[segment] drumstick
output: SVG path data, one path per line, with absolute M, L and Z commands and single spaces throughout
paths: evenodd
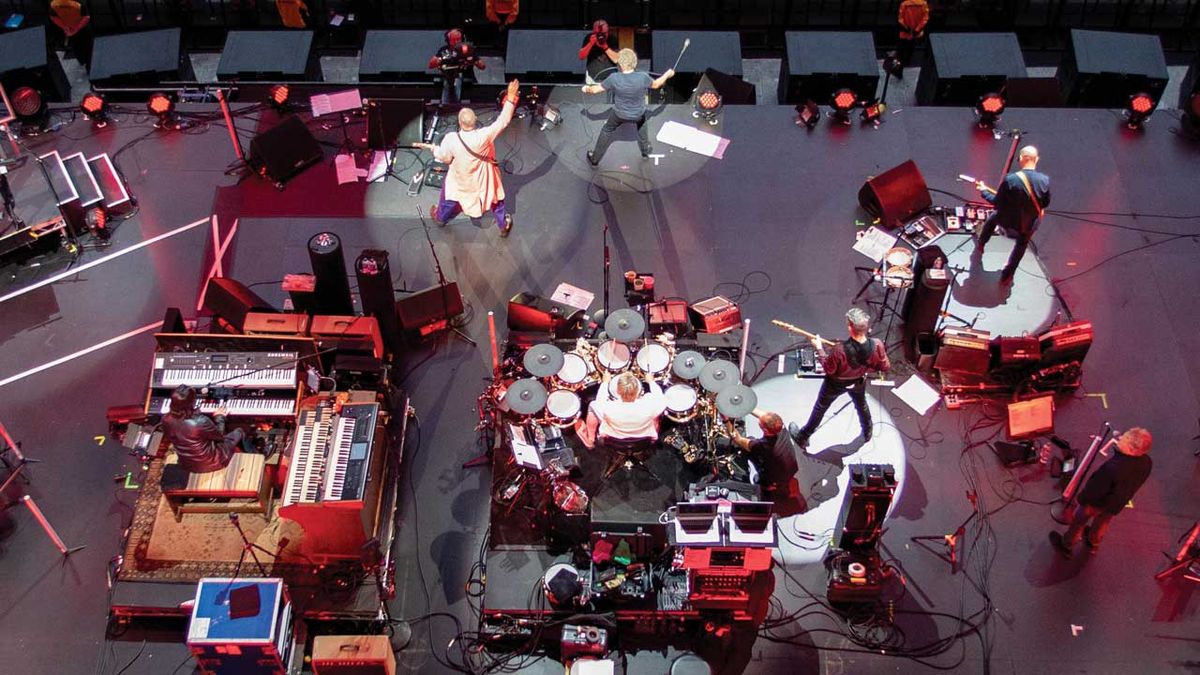
M 974 184 L 974 183 L 978 182 L 976 178 L 965 174 L 958 174 L 957 180 Z
M 776 319 L 772 319 L 772 323 L 787 330 L 800 334 L 811 339 L 817 337 L 816 335 L 793 325 Z M 829 346 L 833 346 L 837 343 L 821 337 L 821 342 Z
M 683 46 L 671 70 L 677 68 L 683 55 L 690 44 L 690 38 L 686 38 L 683 44 Z

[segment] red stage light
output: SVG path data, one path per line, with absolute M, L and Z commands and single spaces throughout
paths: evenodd
M 95 114 L 99 113 L 105 108 L 105 100 L 97 94 L 90 92 L 83 97 L 80 104 L 83 112 L 90 114 Z
M 162 116 L 171 113 L 174 107 L 174 102 L 165 93 L 155 93 L 149 99 L 147 105 L 149 111 L 156 115 Z
M 269 101 L 276 106 L 282 106 L 286 105 L 289 99 L 290 93 L 289 86 L 282 84 L 276 84 L 271 87 L 269 91 Z
M 857 97 L 854 91 L 844 88 L 835 92 L 833 99 L 833 105 L 836 110 L 842 112 L 848 111 L 854 108 L 857 102 Z
M 721 103 L 721 97 L 713 91 L 705 91 L 700 94 L 697 100 L 700 108 L 707 110 L 713 110 L 719 107 Z
M 1003 112 L 1006 106 L 1005 100 L 997 94 L 985 94 L 981 99 L 979 105 L 982 112 L 990 114 L 997 115 Z
M 19 117 L 25 118 L 37 116 L 42 110 L 44 103 L 40 94 L 34 89 L 30 87 L 24 86 L 17 89 L 14 93 L 11 100 L 13 112 Z
M 1154 110 L 1156 103 L 1155 99 L 1148 94 L 1144 93 L 1137 93 L 1132 96 L 1130 100 L 1129 107 L 1131 111 L 1140 115 L 1148 115 Z
M 1186 110 L 1190 111 L 1191 116 L 1200 119 L 1200 92 L 1196 92 L 1191 95 L 1187 105 Z

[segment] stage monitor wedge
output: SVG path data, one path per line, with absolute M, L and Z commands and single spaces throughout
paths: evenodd
M 1151 94 L 1157 101 L 1162 97 L 1169 76 L 1159 36 L 1074 29 L 1070 33 L 1070 46 L 1065 52 L 1057 74 L 1065 102 L 1070 105 L 1083 107 L 1124 108 L 1132 94 L 1143 92 Z
M 785 33 L 786 55 L 781 59 L 777 101 L 781 104 L 801 104 L 810 99 L 820 105 L 828 105 L 834 92 L 842 88 L 850 88 L 862 99 L 874 98 L 878 85 L 880 72 L 873 37 L 870 32 L 793 32 Z
M 319 65 L 312 49 L 313 31 L 253 31 L 233 30 L 228 33 L 217 69 L 217 80 L 222 82 L 235 81 L 297 82 L 321 80 Z
M 359 69 L 359 82 L 391 82 L 434 83 L 437 71 L 428 67 L 428 62 L 445 42 L 444 33 L 439 30 L 369 30 L 366 35 L 361 54 Z
M 65 102 L 70 100 L 70 86 L 56 51 L 50 48 L 45 27 L 35 27 L 0 33 L 0 80 L 11 98 L 12 93 L 20 87 L 27 86 L 38 90 L 46 101 Z
M 929 49 L 926 62 L 921 70 L 916 87 L 917 103 L 923 105 L 940 105 L 973 106 L 983 94 L 1002 91 L 1009 77 L 1022 78 L 1027 76 L 1026 65 L 1015 33 L 934 33 L 929 36 Z
M 153 87 L 163 82 L 180 82 L 195 80 L 189 57 L 181 50 L 181 28 L 165 29 L 100 36 L 95 40 L 89 78 L 94 88 L 100 91 L 111 88 L 140 87 Z M 140 100 L 146 98 L 144 93 L 138 95 Z

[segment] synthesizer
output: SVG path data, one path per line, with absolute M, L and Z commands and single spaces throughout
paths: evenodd
M 261 395 L 249 396 L 240 393 L 236 396 L 221 399 L 198 397 L 197 406 L 200 411 L 207 414 L 214 414 L 220 405 L 224 404 L 230 416 L 269 417 L 294 417 L 296 410 L 296 401 L 292 391 L 284 392 L 284 396 L 273 396 L 267 395 L 271 390 L 254 392 Z M 154 395 L 150 400 L 148 412 L 166 415 L 170 408 L 170 396 Z
M 182 385 L 198 387 L 214 385 L 230 388 L 296 388 L 298 380 L 298 352 L 161 352 L 155 354 L 153 367 L 152 386 L 156 388 L 172 388 Z
M 324 484 L 323 499 L 328 502 L 341 502 L 346 505 L 362 501 L 365 492 L 379 408 L 377 403 L 345 404 L 338 417 L 329 451 Z

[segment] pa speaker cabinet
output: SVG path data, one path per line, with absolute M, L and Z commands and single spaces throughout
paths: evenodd
M 395 660 L 388 637 L 381 635 L 353 635 L 339 636 L 335 635 L 314 637 L 311 655 L 311 663 L 314 675 L 395 675 Z
M 868 179 L 859 192 L 858 198 L 863 209 L 872 216 L 879 219 L 884 227 L 890 228 L 897 227 L 907 220 L 931 207 L 932 199 L 923 176 L 913 160 L 909 160 L 875 177 Z
M 360 58 L 359 82 L 391 82 L 434 83 L 437 72 L 427 66 L 430 59 L 445 42 L 443 30 L 370 30 L 366 34 Z
M 414 293 L 398 301 L 396 307 L 401 327 L 406 331 L 417 331 L 423 336 L 442 327 L 443 322 L 462 313 L 464 309 L 463 299 L 456 282 L 450 282 L 444 286 L 437 285 Z
M 318 64 L 312 51 L 313 31 L 251 31 L 233 30 L 228 32 L 217 70 L 217 81 L 264 81 L 268 82 L 291 81 L 320 81 Z
M 195 79 L 189 59 L 181 48 L 181 28 L 170 28 L 157 30 L 107 35 L 96 38 L 88 77 L 96 89 L 139 87 L 153 87 L 162 82 L 190 81 Z M 138 92 L 139 100 L 145 99 L 145 92 Z
M 916 89 L 917 102 L 922 105 L 940 105 L 973 106 L 982 94 L 1004 90 L 1008 77 L 1027 77 L 1027 71 L 1017 38 L 1016 33 L 934 33 L 929 36 L 930 47 L 925 65 L 921 70 Z
M 658 30 L 651 33 L 652 57 L 651 72 L 661 73 L 671 68 L 682 50 L 685 40 L 691 41 L 675 69 L 677 74 L 660 90 L 668 102 L 679 103 L 688 101 L 707 69 L 712 69 L 739 79 L 743 76 L 740 33 L 733 31 L 666 31 Z
M 696 92 L 708 90 L 716 91 L 721 97 L 722 105 L 755 105 L 757 96 L 755 85 L 746 82 L 742 79 L 708 67 L 704 73 L 697 87 Z
M 50 101 L 65 102 L 70 100 L 70 86 L 56 51 L 50 48 L 44 25 L 35 27 L 0 33 L 0 80 L 11 99 L 15 90 L 23 86 L 27 86 L 39 91 L 44 99 Z
M 1073 106 L 1109 108 L 1124 108 L 1132 94 L 1141 92 L 1150 93 L 1156 101 L 1160 99 L 1167 84 L 1168 72 L 1159 36 L 1073 29 L 1070 34 L 1070 46 L 1065 52 L 1057 74 L 1065 102 Z
M 877 543 L 897 485 L 893 466 L 886 464 L 858 464 L 850 466 L 850 477 L 834 532 L 839 548 L 853 552 L 873 548 Z
M 588 32 L 575 30 L 529 30 L 519 29 L 509 31 L 506 50 L 505 71 L 508 77 L 516 77 L 525 82 L 556 83 L 581 81 L 584 75 L 586 62 L 578 58 L 578 53 Z
M 809 100 L 822 105 L 829 104 L 835 91 L 842 88 L 850 88 L 861 100 L 874 97 L 878 85 L 879 71 L 873 35 L 869 32 L 812 32 L 785 32 L 786 55 L 781 59 L 777 101 L 782 104 L 800 104 Z
M 281 186 L 309 166 L 321 160 L 322 152 L 320 145 L 302 120 L 297 115 L 287 115 L 276 126 L 257 135 L 251 142 L 251 161 L 257 165 L 261 173 Z
M 243 332 L 247 315 L 252 312 L 273 312 L 274 310 L 268 303 L 238 281 L 222 277 L 214 277 L 208 280 L 204 298 L 204 308 L 222 319 L 239 332 Z

